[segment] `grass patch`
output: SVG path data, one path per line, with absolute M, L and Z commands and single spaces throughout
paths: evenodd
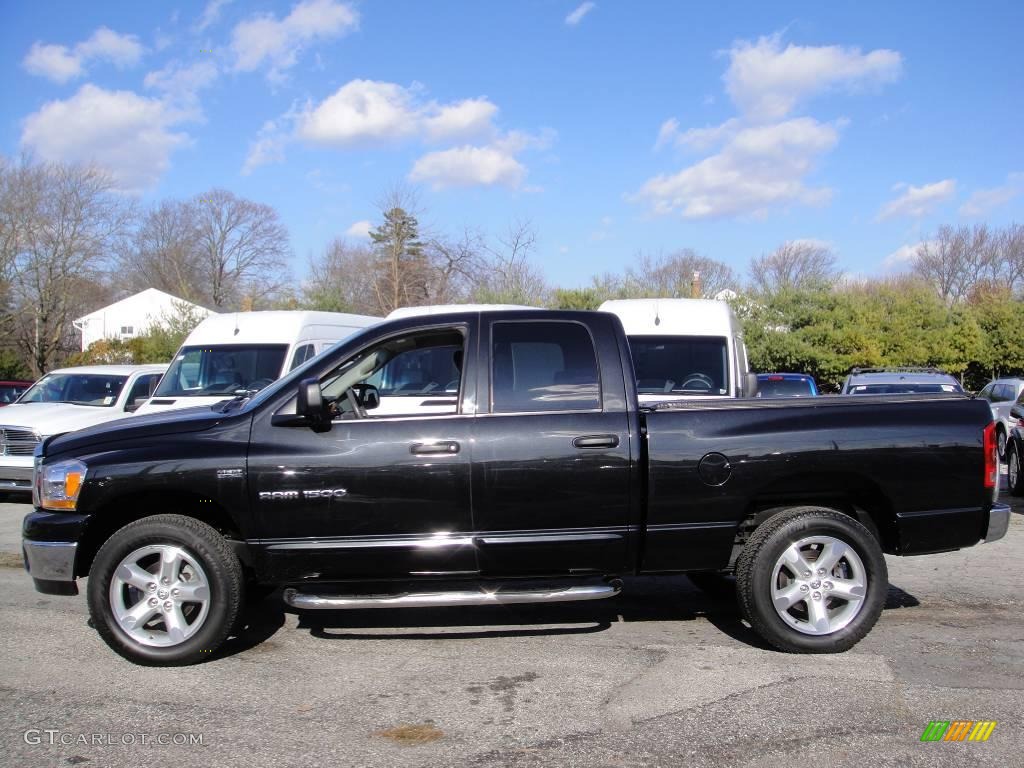
M 24 562 L 21 554 L 17 553 L 4 552 L 0 552 L 0 567 L 11 568 L 24 568 Z
M 411 746 L 428 743 L 441 739 L 444 735 L 441 730 L 430 724 L 404 724 L 385 730 L 377 732 L 374 735 L 389 739 L 399 744 Z

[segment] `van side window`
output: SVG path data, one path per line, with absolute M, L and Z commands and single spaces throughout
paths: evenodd
M 313 344 L 306 344 L 297 348 L 294 353 L 291 365 L 289 371 L 294 369 L 315 355 Z
M 595 348 L 589 333 L 583 325 L 573 322 L 529 322 L 495 322 L 492 331 L 492 413 L 585 410 L 600 409 L 600 385 Z

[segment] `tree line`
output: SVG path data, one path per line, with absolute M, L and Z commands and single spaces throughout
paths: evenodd
M 939 366 L 976 388 L 993 376 L 1024 372 L 1022 301 L 1024 294 L 1024 227 L 943 226 L 916 248 L 905 272 L 893 277 L 860 278 L 841 275 L 835 254 L 826 243 L 797 239 L 750 258 L 745 274 L 688 248 L 657 254 L 635 252 L 621 271 L 594 275 L 584 287 L 566 288 L 550 284 L 537 265 L 538 239 L 530 222 L 515 221 L 495 235 L 468 227 L 456 233 L 433 231 L 421 223 L 426 217 L 414 190 L 397 185 L 376 201 L 378 215 L 364 242 L 338 237 L 309 259 L 302 280 L 294 280 L 289 234 L 275 209 L 216 188 L 184 200 L 166 199 L 145 208 L 116 192 L 108 175 L 93 167 L 0 158 L 0 377 L 36 376 L 63 363 L 166 360 L 196 320 L 187 313 L 130 342 L 102 342 L 82 355 L 71 320 L 149 286 L 217 311 L 256 309 L 316 309 L 383 316 L 399 306 L 473 302 L 521 304 L 569 309 L 593 309 L 609 298 L 720 297 L 730 301 L 743 321 L 751 363 L 756 370 L 802 371 L 812 374 L 829 390 L 854 366 L 908 365 Z

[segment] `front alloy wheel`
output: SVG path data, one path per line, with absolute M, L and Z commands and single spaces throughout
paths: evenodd
M 1018 443 L 1015 441 L 1010 443 L 1007 450 L 1008 482 L 1008 488 L 1012 496 L 1019 496 L 1024 495 L 1024 480 L 1021 479 L 1020 453 L 1018 449 Z
M 92 623 L 105 642 L 116 652 L 135 663 L 166 666 L 188 664 L 210 657 L 228 636 L 237 619 L 244 597 L 243 567 L 222 534 L 200 520 L 178 515 L 158 515 L 137 520 L 114 533 L 101 547 L 94 560 L 88 579 L 88 600 Z

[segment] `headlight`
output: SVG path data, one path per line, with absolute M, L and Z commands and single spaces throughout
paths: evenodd
M 85 464 L 76 460 L 69 460 L 47 465 L 43 464 L 36 467 L 35 489 L 38 499 L 38 506 L 45 510 L 67 511 L 76 509 L 78 496 L 84 481 L 87 469 Z

